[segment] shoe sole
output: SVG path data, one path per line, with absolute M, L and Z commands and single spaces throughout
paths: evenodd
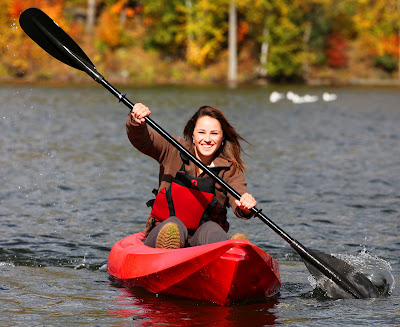
M 249 241 L 249 239 L 245 234 L 241 233 L 235 233 L 237 234 L 233 235 L 231 239 L 233 240 L 236 239 Z
M 180 243 L 181 243 L 179 230 L 178 226 L 174 223 L 167 223 L 166 225 L 162 227 L 162 228 L 158 234 L 156 242 L 156 248 L 175 249 L 181 248 L 180 247 Z

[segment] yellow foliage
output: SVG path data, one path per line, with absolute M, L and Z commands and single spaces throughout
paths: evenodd
M 233 0 L 181 0 L 177 1 L 159 0 L 129 2 L 127 9 L 128 0 L 102 1 L 104 5 L 97 20 L 96 31 L 97 39 L 84 33 L 85 26 L 83 21 L 76 19 L 67 22 L 63 9 L 79 6 L 82 10 L 88 1 L 54 0 L 0 0 L 0 46 L 1 59 L 0 72 L 16 76 L 31 76 L 48 69 L 48 55 L 26 36 L 19 27 L 18 20 L 20 13 L 29 7 L 40 8 L 59 24 L 76 41 L 88 42 L 89 48 L 98 53 L 93 44 L 100 44 L 102 50 L 122 48 L 103 58 L 99 55 L 98 61 L 104 60 L 107 67 L 118 67 L 121 59 L 117 54 L 127 50 L 134 46 L 139 47 L 146 43 L 145 57 L 148 52 L 147 46 L 161 52 L 173 53 L 167 58 L 178 59 L 187 69 L 195 67 L 194 74 L 198 74 L 214 64 L 224 62 L 227 51 L 228 19 L 228 9 Z M 247 47 L 253 49 L 249 54 L 256 63 L 258 55 L 260 42 L 269 41 L 268 72 L 270 76 L 279 75 L 299 74 L 304 63 L 313 63 L 313 49 L 308 44 L 315 33 L 321 32 L 320 39 L 326 35 L 312 24 L 311 37 L 305 28 L 321 13 L 321 21 L 326 21 L 335 29 L 342 31 L 361 46 L 359 57 L 370 63 L 374 57 L 388 55 L 398 59 L 399 40 L 398 35 L 400 10 L 395 0 L 382 0 L 378 1 L 364 0 L 234 0 L 238 14 L 237 29 L 239 55 Z M 121 13 L 132 19 L 126 21 L 125 28 L 120 25 Z M 143 30 L 142 37 L 134 37 L 139 29 Z M 239 64 L 243 66 L 244 58 L 239 56 Z M 153 33 L 154 37 L 148 43 L 148 36 Z M 149 70 L 148 76 L 157 75 Z M 164 67 L 171 66 L 170 61 Z M 147 57 L 145 62 L 152 62 Z
M 186 57 L 189 63 L 196 67 L 202 67 L 204 64 L 206 59 L 202 53 L 202 49 L 201 48 L 195 41 L 191 40 L 188 43 L 186 53 Z
M 365 30 L 369 30 L 371 28 L 372 24 L 371 20 L 365 19 L 363 15 L 359 15 L 357 14 L 353 16 L 353 21 L 358 28 L 363 31 Z

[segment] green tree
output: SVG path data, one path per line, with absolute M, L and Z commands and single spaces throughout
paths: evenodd
M 187 32 L 189 36 L 187 46 L 186 59 L 192 64 L 197 67 L 202 67 L 211 61 L 215 60 L 220 52 L 227 44 L 228 19 L 229 1 L 217 1 L 199 0 L 195 2 L 193 0 L 193 8 L 191 13 L 188 13 L 190 16 L 187 27 Z
M 166 56 L 175 57 L 179 57 L 184 55 L 187 36 L 185 27 L 187 20 L 187 11 L 184 0 L 154 0 L 143 3 L 143 21 L 147 31 L 146 47 L 159 50 Z
M 276 80 L 289 80 L 301 78 L 303 74 L 303 66 L 307 52 L 304 39 L 307 31 L 307 13 L 309 10 L 308 2 L 305 0 L 270 0 L 270 9 L 267 16 L 266 21 L 269 31 L 268 35 L 269 47 L 269 58 L 266 64 L 269 78 Z

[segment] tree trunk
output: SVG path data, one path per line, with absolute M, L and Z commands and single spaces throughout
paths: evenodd
M 237 83 L 237 18 L 236 5 L 235 0 L 231 0 L 229 10 L 229 32 L 228 49 L 229 53 L 228 74 L 228 83 Z
M 267 63 L 269 46 L 268 39 L 269 30 L 267 24 L 266 22 L 263 31 L 263 38 L 262 36 L 263 41 L 261 46 L 260 63 L 259 73 L 259 77 L 264 78 L 268 77 L 267 76 Z
M 305 55 L 303 65 L 303 76 L 304 80 L 308 81 L 309 80 L 310 72 L 310 68 L 309 55 L 310 57 L 309 50 L 309 44 L 312 28 L 312 23 L 308 22 L 305 29 L 304 33 L 303 42 L 303 49 L 305 53 Z
M 192 17 L 193 11 L 192 4 L 192 0 L 185 0 L 185 4 L 187 11 L 187 25 L 191 26 L 190 27 L 191 29 L 192 21 Z M 188 40 L 190 41 L 194 40 L 194 36 L 192 32 L 190 31 L 186 34 L 188 34 Z
M 122 8 L 120 15 L 120 25 L 123 26 L 124 26 L 127 18 L 127 7 L 128 3 L 126 0 Z
M 398 61 L 398 77 L 400 80 L 400 28 L 398 32 L 399 43 L 399 47 L 398 52 L 399 56 Z M 397 3 L 397 9 L 399 15 L 400 13 L 400 0 L 398 0 Z
M 88 0 L 87 14 L 86 25 L 86 30 L 88 33 L 92 33 L 94 28 L 95 23 L 96 9 L 96 0 Z

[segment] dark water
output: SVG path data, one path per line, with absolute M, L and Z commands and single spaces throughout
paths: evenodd
M 246 222 L 230 217 L 232 234 L 238 231 L 247 233 L 251 241 L 271 254 L 280 262 L 282 290 L 276 298 L 257 303 L 220 307 L 211 304 L 153 295 L 141 290 L 128 291 L 111 285 L 105 267 L 109 251 L 114 242 L 144 228 L 144 218 L 148 212 L 145 204 L 157 182 L 157 164 L 135 151 L 127 140 L 124 123 L 128 111 L 100 86 L 75 88 L 2 86 L 0 90 L 0 275 L 0 325 L 128 326 L 175 325 L 190 326 L 259 326 L 272 325 L 295 326 L 400 326 L 400 293 L 394 282 L 400 278 L 399 250 L 400 186 L 400 91 L 395 89 L 353 88 L 327 90 L 338 95 L 337 101 L 294 104 L 286 100 L 271 104 L 269 94 L 277 89 L 271 86 L 234 89 L 169 87 L 126 89 L 129 99 L 149 104 L 153 112 L 152 118 L 171 134 L 180 136 L 184 123 L 199 105 L 210 104 L 221 108 L 238 130 L 253 146 L 246 146 L 249 190 L 258 200 L 258 207 L 288 233 L 308 247 L 348 257 L 377 283 L 385 283 L 390 292 L 382 298 L 370 300 L 328 300 L 314 294 L 307 270 L 297 254 L 277 235 L 257 219 Z M 300 94 L 322 95 L 323 88 L 298 88 L 293 90 Z M 281 88 L 284 93 L 292 89 Z

